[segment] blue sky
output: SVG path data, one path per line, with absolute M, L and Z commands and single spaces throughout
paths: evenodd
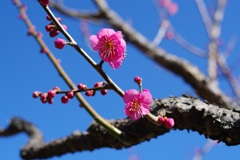
M 2 75 L 0 81 L 1 96 L 0 128 L 5 127 L 11 117 L 15 116 L 19 116 L 36 124 L 43 133 L 46 142 L 69 135 L 76 130 L 85 131 L 92 121 L 92 119 L 83 109 L 79 108 L 77 100 L 72 100 L 66 105 L 60 103 L 60 96 L 57 97 L 53 105 L 43 104 L 38 100 L 31 98 L 32 92 L 38 90 L 45 92 L 57 85 L 62 89 L 67 90 L 67 86 L 57 73 L 55 69 L 46 56 L 40 53 L 40 48 L 33 38 L 27 36 L 27 29 L 24 23 L 17 18 L 18 14 L 17 8 L 9 1 L 2 1 L 2 5 L 0 5 L 1 35 L 0 43 L 1 47 L 0 70 Z M 90 152 L 75 153 L 53 158 L 54 159 L 85 159 L 89 160 L 102 159 L 128 160 L 129 156 L 133 154 L 139 156 L 141 160 L 162 159 L 162 158 L 173 159 L 192 159 L 195 147 L 201 147 L 206 143 L 206 139 L 195 132 L 183 130 L 185 131 L 172 131 L 167 134 L 152 140 L 127 149 L 117 150 L 105 148 Z M 113 70 L 108 64 L 104 64 L 104 69 L 121 88 L 125 90 L 138 87 L 133 83 L 133 79 L 137 74 L 143 78 L 143 88 L 149 88 L 154 98 L 164 98 L 171 95 L 176 96 L 186 93 L 194 94 L 194 91 L 180 78 L 167 71 L 154 63 L 130 44 L 127 45 L 127 56 L 119 70 Z M 22 2 L 27 4 L 27 13 L 38 31 L 42 32 L 44 36 L 43 38 L 56 57 L 61 59 L 61 64 L 75 83 L 84 83 L 91 87 L 97 81 L 102 81 L 102 79 L 88 63 L 70 47 L 66 47 L 62 50 L 55 49 L 53 44 L 54 38 L 50 38 L 44 29 L 45 25 L 49 22 L 45 19 L 46 14 L 37 2 L 38 1 L 26 0 Z M 149 39 L 153 40 L 158 30 L 159 22 L 159 17 L 152 1 L 145 0 L 139 1 L 116 1 L 110 0 L 109 5 L 135 28 Z M 208 39 L 196 6 L 194 1 L 184 1 L 176 0 L 179 6 L 179 12 L 174 16 L 170 17 L 172 23 L 176 30 L 189 41 L 203 49 L 207 49 Z M 120 97 L 114 92 L 109 92 L 107 96 L 101 96 L 98 93 L 96 96 L 87 98 L 90 104 L 105 118 L 109 119 L 126 117 L 123 112 L 124 103 Z M 239 37 L 240 33 L 239 29 L 240 25 L 239 12 L 239 1 L 229 1 L 227 6 L 223 23 L 221 37 L 224 43 L 221 49 L 224 50 L 228 41 L 233 36 Z M 15 136 L 7 138 L 0 138 L 0 157 L 3 159 L 20 159 L 19 154 L 20 149 L 27 141 L 27 135 L 20 134 Z M 164 49 L 195 64 L 206 74 L 206 60 L 191 54 L 171 40 L 165 40 L 159 45 Z M 62 23 L 67 25 L 69 33 L 73 36 L 80 46 L 96 61 L 100 61 L 97 53 L 89 48 L 80 31 L 80 22 L 62 17 Z M 229 147 L 221 143 L 203 158 L 206 160 L 217 159 L 237 159 L 239 154 L 239 146 Z M 69 7 L 88 10 L 95 10 L 92 1 L 82 1 L 65 1 Z M 236 61 L 240 50 L 239 43 L 237 43 L 229 59 L 230 63 Z M 101 25 L 95 25 L 91 23 L 89 26 L 92 34 L 96 34 L 98 30 L 107 26 Z M 227 83 L 221 80 L 220 85 L 225 92 L 230 95 L 232 94 Z M 214 4 L 215 0 L 207 0 L 206 3 L 211 8 Z M 239 75 L 239 67 L 234 72 L 235 76 Z

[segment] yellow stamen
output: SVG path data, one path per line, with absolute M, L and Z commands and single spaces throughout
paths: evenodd
M 112 50 L 113 46 L 113 43 L 108 41 L 105 43 L 106 48 L 109 48 L 107 49 Z

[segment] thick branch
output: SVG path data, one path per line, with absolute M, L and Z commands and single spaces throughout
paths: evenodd
M 129 145 L 121 143 L 121 142 L 105 130 L 105 129 L 95 122 L 92 123 L 86 132 L 76 132 L 67 137 L 44 144 L 40 143 L 41 145 L 33 142 L 30 146 L 22 148 L 21 154 L 22 158 L 26 159 L 39 158 L 49 158 L 49 157 L 62 155 L 70 152 L 83 151 L 92 151 L 92 150 L 106 147 L 118 149 L 129 147 L 151 139 L 164 134 L 168 132 L 169 130 L 162 126 L 157 126 L 143 118 L 134 122 L 129 119 L 108 120 L 110 123 L 122 130 L 125 134 L 123 138 L 129 142 Z M 161 100 L 155 100 L 152 105 L 152 114 L 158 115 L 163 112 L 167 111 L 167 117 L 173 117 L 175 121 L 174 129 L 184 130 L 184 129 L 196 131 L 200 134 L 204 134 L 205 137 L 224 142 L 227 145 L 236 145 L 240 144 L 240 114 L 231 110 L 224 109 L 214 105 L 206 103 L 194 98 L 184 96 L 178 98 L 174 97 Z M 11 128 L 15 128 L 20 125 L 17 123 L 11 123 L 9 127 L 4 131 L 2 130 L 0 133 L 4 133 Z M 28 133 L 28 129 L 25 127 L 20 127 L 19 131 L 12 133 L 17 133 L 20 131 Z M 32 125 L 27 122 L 20 119 L 16 119 L 22 124 L 24 123 Z M 37 142 L 39 136 L 35 136 Z M 29 137 L 33 139 L 34 135 Z M 5 134 L 0 134 L 2 137 Z

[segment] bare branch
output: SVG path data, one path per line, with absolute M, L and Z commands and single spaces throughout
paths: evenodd
M 169 26 L 169 21 L 164 19 L 165 20 L 162 20 L 160 27 L 159 26 L 158 32 L 155 37 L 153 41 L 151 42 L 157 46 L 158 45 L 159 45 L 164 37 Z
M 232 36 L 230 40 L 228 41 L 225 51 L 224 50 L 223 54 L 226 59 L 228 58 L 230 54 L 233 50 L 234 49 L 237 42 L 237 37 L 236 36 Z
M 231 70 L 230 69 L 227 64 L 225 57 L 223 55 L 219 55 L 218 60 L 217 58 L 217 62 L 221 70 L 228 81 L 229 82 L 232 89 L 235 95 L 239 98 L 240 96 L 240 90 L 238 81 L 234 77 Z
M 59 156 L 67 153 L 71 153 L 79 151 L 92 151 L 92 150 L 106 147 L 118 149 L 129 147 L 151 139 L 169 132 L 169 130 L 162 126 L 156 126 L 143 117 L 142 119 L 134 122 L 129 119 L 109 120 L 111 124 L 120 129 L 125 133 L 123 138 L 129 142 L 128 144 L 120 143 L 120 140 L 111 135 L 109 132 L 96 122 L 92 123 L 86 132 L 75 132 L 69 136 L 41 145 L 37 143 L 33 143 L 22 149 L 21 154 L 22 158 L 26 159 L 41 158 L 49 158 L 53 156 Z M 215 140 L 221 141 L 230 146 L 240 144 L 240 113 L 231 110 L 220 108 L 217 106 L 203 102 L 195 98 L 184 96 L 179 98 L 175 97 L 159 100 L 155 100 L 152 105 L 152 113 L 155 115 L 159 115 L 163 112 L 167 112 L 167 117 L 171 117 L 174 118 L 175 124 L 174 129 L 184 130 L 184 129 L 196 131 L 200 134 L 204 134 L 208 138 Z M 28 133 L 29 132 L 26 127 L 19 127 L 19 123 L 10 123 L 11 128 L 20 128 L 18 132 L 13 133 L 19 133 L 20 131 Z M 20 123 L 29 125 L 29 122 L 16 118 Z M 37 139 L 36 142 L 39 141 L 39 136 L 30 136 L 31 139 Z M 7 132 L 9 127 L 5 130 L 1 130 L 1 133 Z
M 185 49 L 194 54 L 200 57 L 207 57 L 206 51 L 205 51 L 202 49 L 190 43 L 186 40 L 178 33 L 175 30 L 176 29 L 173 29 L 174 31 L 174 39 L 176 42 L 177 43 Z
M 212 140 L 207 140 L 206 144 L 204 144 L 204 146 L 200 149 L 198 150 L 200 151 L 197 151 L 193 158 L 193 160 L 202 160 L 204 155 L 211 151 L 213 147 L 214 148 L 216 146 L 217 142 Z
M 208 74 L 210 82 L 216 85 L 217 85 L 217 65 L 218 53 L 218 49 L 217 40 L 218 40 L 221 33 L 221 23 L 223 19 L 224 11 L 226 3 L 225 0 L 218 0 L 217 6 L 216 10 L 214 14 L 212 28 L 211 26 L 210 39 L 208 50 L 208 56 L 209 54 L 208 63 Z
M 206 31 L 209 37 L 210 37 L 212 25 L 212 22 L 208 12 L 205 4 L 203 0 L 195 0 L 197 6 L 199 10 L 200 15 L 205 26 Z

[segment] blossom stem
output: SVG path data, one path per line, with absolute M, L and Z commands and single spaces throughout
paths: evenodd
M 158 121 L 158 117 L 156 116 L 155 116 L 149 112 L 149 113 L 143 116 L 146 118 L 151 122 L 159 126 L 160 125 Z
M 76 96 L 78 100 L 81 104 L 94 119 L 100 124 L 108 131 L 117 138 L 121 139 L 122 133 L 120 130 L 113 126 L 99 115 L 90 105 L 79 92 L 78 94 L 77 92 Z M 31 34 L 36 40 L 41 47 L 44 48 L 45 51 L 47 56 L 50 60 L 61 76 L 67 84 L 72 90 L 76 90 L 77 88 L 71 80 L 67 74 L 58 62 L 54 55 L 52 53 L 48 48 L 46 44 L 35 30 L 33 30 Z M 22 16 L 24 21 L 28 28 L 32 28 L 33 26 L 26 13 L 24 8 L 23 8 L 21 3 L 19 0 L 15 0 L 14 3 L 18 8 L 20 13 Z M 128 143 L 124 141 L 123 143 Z
M 81 47 L 79 47 L 75 40 L 72 37 L 62 26 L 51 11 L 48 6 L 41 5 L 41 2 L 40 4 L 51 19 L 54 24 L 56 25 L 59 30 L 68 40 L 71 44 L 71 45 L 78 53 L 82 55 L 89 64 L 96 70 L 109 85 L 119 96 L 123 97 L 124 92 L 116 85 L 113 81 L 102 69 Z
M 101 69 L 104 62 L 102 59 L 98 65 Z
M 143 89 L 142 88 L 142 83 L 139 83 L 139 89 L 141 93 Z

